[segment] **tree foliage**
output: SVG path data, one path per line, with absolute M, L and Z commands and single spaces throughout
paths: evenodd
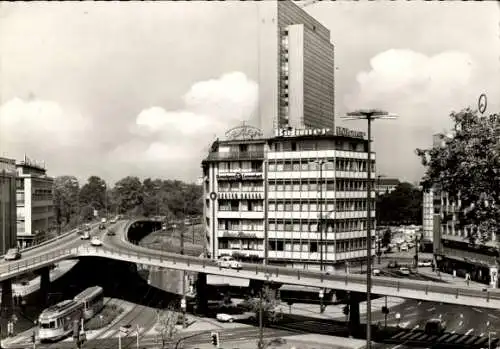
M 56 218 L 56 222 L 60 225 L 69 224 L 73 217 L 76 217 L 79 211 L 79 207 L 78 198 L 80 190 L 78 180 L 73 176 L 67 175 L 56 177 L 54 181 L 54 202 Z
M 181 219 L 187 216 L 200 216 L 202 211 L 202 189 L 199 185 L 185 183 L 177 180 L 146 179 L 141 182 L 140 178 L 128 176 L 120 180 L 113 186 L 107 184 L 104 180 L 97 176 L 91 176 L 80 189 L 77 179 L 73 176 L 60 176 L 55 179 L 55 194 L 54 201 L 57 223 L 63 226 L 71 222 L 75 224 L 78 220 L 87 221 L 94 217 L 94 210 L 97 210 L 100 216 L 104 216 L 106 207 L 110 215 L 123 214 L 134 216 L 164 216 L 168 220 Z
M 156 330 L 159 335 L 161 343 L 161 348 L 163 349 L 167 348 L 169 343 L 170 343 L 177 333 L 177 325 L 179 317 L 179 313 L 175 311 L 174 306 L 169 306 L 167 309 L 160 312 L 158 317 L 158 321 L 156 325 Z
M 280 300 L 278 296 L 278 292 L 279 292 L 276 288 L 272 288 L 268 285 L 264 285 L 261 291 L 262 293 L 262 311 L 264 320 L 271 323 L 275 323 L 279 321 L 282 317 L 283 313 Z M 255 312 L 257 319 L 259 316 L 261 304 L 261 300 L 260 297 L 248 299 L 248 301 L 252 312 Z
M 378 224 L 383 225 L 421 224 L 422 218 L 422 191 L 418 188 L 409 183 L 403 182 L 396 186 L 396 188 L 392 192 L 381 195 L 377 199 L 377 220 Z
M 470 109 L 465 109 L 457 113 L 450 113 L 454 124 L 454 129 L 451 136 L 440 135 L 443 142 L 430 149 L 417 149 L 416 151 L 426 169 L 422 183 L 425 188 L 431 188 L 436 187 L 448 194 L 451 202 L 456 201 L 462 209 L 459 217 L 460 225 L 466 229 L 470 242 L 483 242 L 491 239 L 494 233 L 497 237 L 500 232 L 500 121 L 499 115 L 481 116 L 476 112 Z

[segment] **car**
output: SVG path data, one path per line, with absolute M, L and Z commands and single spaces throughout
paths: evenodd
M 401 274 L 405 276 L 410 275 L 410 269 L 406 267 L 400 267 L 399 272 Z
M 16 260 L 21 258 L 21 254 L 18 248 L 10 248 L 4 256 L 4 260 L 8 261 L 9 260 Z
M 234 257 L 227 256 L 223 256 L 222 258 L 221 256 L 217 262 L 218 266 L 222 268 L 241 269 L 242 267 L 241 263 L 233 258 Z
M 425 326 L 424 332 L 429 335 L 441 335 L 446 329 L 446 324 L 441 319 L 437 318 L 433 319 L 428 320 Z
M 376 268 L 372 270 L 372 275 L 375 276 L 379 276 L 381 272 L 380 269 L 379 269 Z
M 419 261 L 418 264 L 419 267 L 431 267 L 432 265 L 432 261 L 428 260 L 424 260 L 426 261 Z
M 113 223 L 117 223 L 118 219 L 119 218 L 115 217 L 111 219 L 110 222 L 110 223 L 115 224 Z
M 100 223 L 99 226 L 99 230 L 105 230 L 106 228 L 106 227 L 105 223 Z
M 90 235 L 86 230 L 83 235 L 80 236 L 80 239 L 83 240 L 88 240 L 90 239 Z
M 102 246 L 102 243 L 100 239 L 96 237 L 93 237 L 90 242 L 91 245 L 94 246 Z
M 109 229 L 106 234 L 108 236 L 115 236 L 116 234 L 116 233 L 113 229 Z
M 256 317 L 254 312 L 245 312 L 241 314 L 233 314 L 219 313 L 216 315 L 216 319 L 221 322 L 230 322 L 230 323 L 234 321 L 255 321 Z
M 408 251 L 408 246 L 407 244 L 404 244 L 400 245 L 400 251 Z
M 390 263 L 389 261 L 388 268 L 393 269 L 399 268 L 399 265 L 397 261 L 391 261 Z

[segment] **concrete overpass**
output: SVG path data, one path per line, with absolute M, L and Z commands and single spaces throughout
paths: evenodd
M 160 222 L 140 220 L 119 223 L 116 236 L 103 236 L 103 247 L 92 247 L 87 243 L 76 239 L 65 244 L 56 243 L 52 245 L 45 245 L 53 250 L 46 252 L 47 247 L 43 247 L 43 253 L 31 253 L 20 260 L 11 262 L 1 262 L 0 267 L 0 281 L 5 281 L 29 271 L 41 269 L 64 259 L 86 257 L 100 257 L 107 258 L 151 266 L 196 272 L 201 275 L 212 274 L 284 284 L 298 285 L 349 291 L 356 293 L 364 293 L 366 289 L 365 276 L 341 273 L 330 275 L 322 272 L 252 264 L 243 264 L 241 270 L 222 269 L 217 266 L 214 260 L 182 255 L 144 248 L 129 242 L 139 240 L 144 235 L 160 228 Z M 500 309 L 500 290 L 492 289 L 481 290 L 433 282 L 389 278 L 385 277 L 373 277 L 372 293 L 376 294 L 455 304 L 472 304 L 477 307 Z

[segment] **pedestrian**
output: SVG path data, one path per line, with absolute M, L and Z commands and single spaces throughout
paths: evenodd
M 468 273 L 466 273 L 465 277 L 467 285 L 468 286 L 469 286 L 470 280 L 470 274 Z

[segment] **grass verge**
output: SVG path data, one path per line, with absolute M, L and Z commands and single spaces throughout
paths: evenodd
M 121 314 L 124 310 L 123 308 L 115 304 L 105 305 L 102 310 L 87 322 L 86 326 L 85 326 L 87 330 L 95 330 L 100 329 L 108 325 Z

